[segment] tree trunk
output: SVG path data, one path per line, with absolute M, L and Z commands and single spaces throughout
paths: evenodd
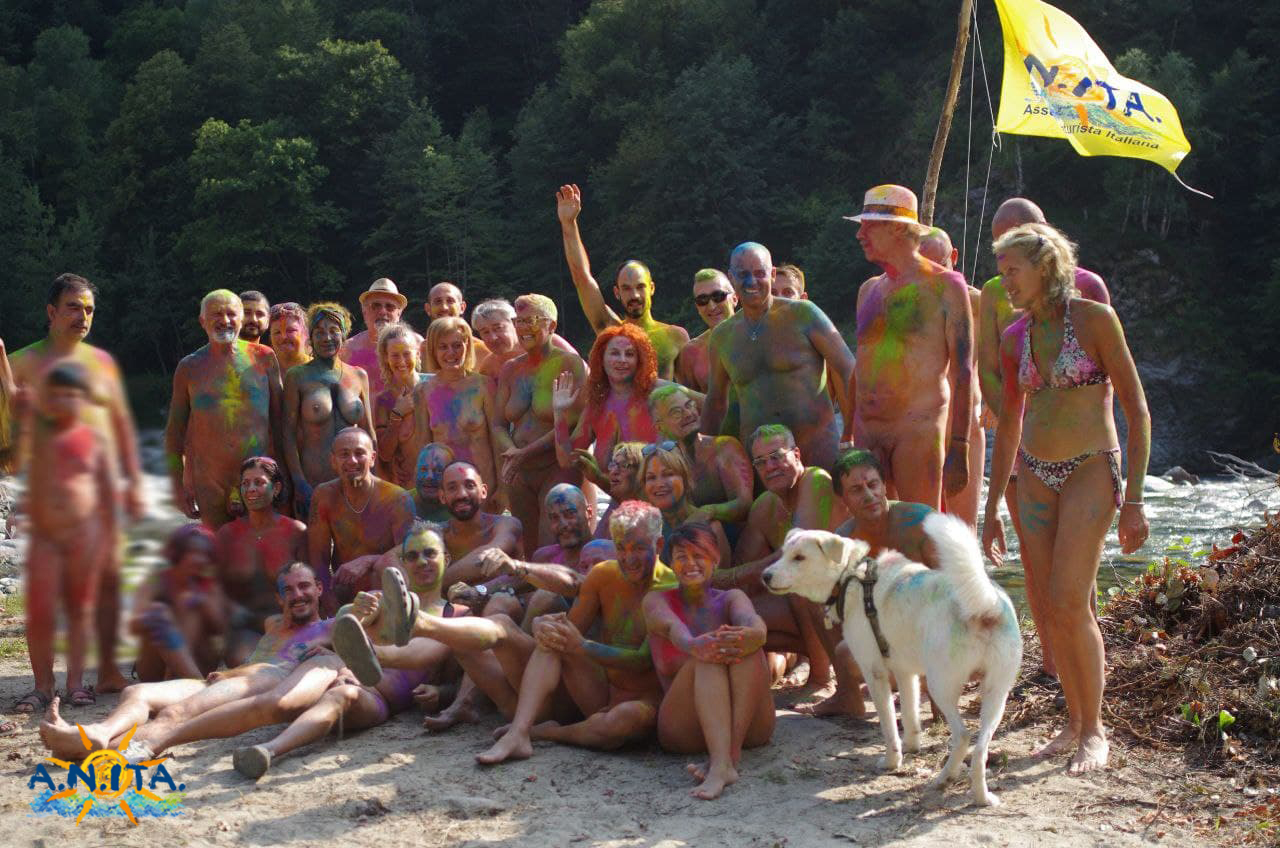
M 958 21 L 958 32 L 953 52 L 949 79 L 943 102 L 942 112 L 932 146 L 923 193 L 920 221 L 928 226 L 932 224 L 937 189 L 942 159 L 950 129 L 957 99 L 961 73 L 969 39 L 972 10 L 972 0 L 962 0 Z

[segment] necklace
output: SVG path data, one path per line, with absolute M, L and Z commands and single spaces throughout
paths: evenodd
M 345 488 L 342 488 L 342 493 L 344 500 L 351 511 L 360 516 L 368 506 L 372 498 L 372 491 L 366 501 L 364 506 L 357 510 L 347 496 Z
M 763 330 L 768 317 L 768 311 L 758 320 L 753 320 L 747 316 L 743 311 L 743 317 L 747 330 L 748 338 L 753 341 L 757 340 L 760 334 Z

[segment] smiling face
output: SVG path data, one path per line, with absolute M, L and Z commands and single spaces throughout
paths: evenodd
M 686 489 L 684 477 L 677 469 L 671 467 L 658 456 L 654 456 L 645 465 L 643 484 L 645 499 L 664 512 L 672 510 L 682 502 L 685 496 Z
M 467 348 L 467 339 L 464 333 L 458 329 L 441 334 L 437 340 L 433 353 L 436 361 L 442 371 L 455 372 L 462 369 L 466 360 Z
M 1035 267 L 1020 249 L 1012 248 L 997 257 L 997 264 L 1002 283 L 1013 306 L 1019 309 L 1027 309 L 1038 299 L 1043 297 L 1047 288 L 1043 269 Z
M 487 489 L 476 469 L 468 464 L 456 462 L 444 470 L 440 494 L 440 498 L 452 517 L 465 522 L 480 512 L 481 506 L 487 495 Z
M 340 323 L 329 318 L 321 317 L 316 320 L 311 329 L 310 340 L 312 349 L 316 356 L 322 359 L 332 359 L 336 357 L 345 340 L 345 334 Z
M 763 247 L 754 246 L 736 250 L 731 258 L 730 273 L 739 303 L 745 308 L 767 308 L 772 296 L 771 289 L 775 275 L 771 257 Z
M 269 321 L 269 306 L 267 302 L 257 299 L 250 299 L 242 302 L 243 310 L 243 322 L 240 332 L 240 338 L 246 341 L 258 342 L 268 333 Z
M 200 316 L 200 324 L 205 331 L 210 343 L 231 344 L 237 340 L 243 317 L 242 307 L 238 298 L 216 298 L 205 305 Z
M 284 614 L 294 626 L 299 626 L 318 620 L 321 588 L 313 572 L 308 568 L 297 568 L 280 575 L 277 584 L 277 596 Z
M 555 323 L 535 307 L 525 303 L 517 303 L 516 308 L 516 317 L 514 321 L 514 326 L 520 346 L 526 351 L 536 350 L 545 345 L 554 331 Z
M 773 296 L 794 299 L 805 299 L 805 294 L 800 279 L 793 274 L 781 271 L 776 273 L 771 288 Z
M 280 484 L 273 481 L 268 473 L 259 466 L 250 466 L 241 473 L 240 487 L 241 499 L 246 509 L 251 512 L 259 512 L 271 509 L 275 497 L 279 494 Z
M 50 335 L 57 337 L 70 337 L 80 341 L 86 337 L 91 328 L 96 308 L 94 295 L 88 289 L 70 289 L 61 294 L 56 305 L 46 306 L 46 313 L 50 322 Z
M 576 488 L 572 490 L 558 491 L 554 490 L 548 495 L 544 512 L 557 543 L 562 549 L 571 550 L 582 547 L 591 537 L 589 508 L 582 492 Z
M 641 526 L 625 531 L 620 541 L 615 541 L 619 566 L 624 579 L 634 585 L 643 585 L 649 583 L 661 546 L 661 536 L 651 534 Z
M 294 356 L 303 351 L 306 343 L 306 332 L 304 319 L 296 315 L 286 314 L 278 317 L 270 325 L 270 340 L 272 348 L 279 354 L 283 353 L 287 356 Z
M 701 413 L 698 402 L 681 389 L 664 395 L 655 405 L 655 424 L 664 437 L 675 440 L 680 440 L 699 430 Z
M 603 358 L 605 370 L 609 380 L 613 384 L 619 384 L 631 382 L 635 378 L 638 366 L 639 356 L 634 344 L 630 339 L 619 336 L 609 340 L 606 346 Z
M 868 465 L 852 466 L 841 478 L 841 490 L 840 497 L 852 516 L 859 521 L 875 520 L 884 516 L 888 510 L 888 500 L 884 482 L 880 474 L 875 468 Z
M 425 528 L 412 533 L 405 538 L 400 554 L 400 559 L 408 579 L 409 588 L 415 592 L 430 592 L 439 590 L 446 564 L 445 545 L 439 534 L 433 529 Z
M 392 374 L 403 383 L 412 384 L 415 372 L 417 356 L 417 348 L 407 340 L 400 338 L 395 338 L 387 344 L 386 355 L 387 365 Z
M 804 470 L 798 447 L 789 444 L 784 436 L 767 437 L 757 439 L 752 446 L 752 464 L 760 475 L 764 484 L 769 491 L 779 494 L 789 491 L 798 481 Z
M 424 503 L 429 504 L 440 501 L 440 491 L 444 470 L 454 457 L 449 449 L 441 445 L 428 445 L 420 451 L 415 471 L 415 488 L 420 500 Z
M 451 283 L 440 283 L 433 287 L 429 293 L 426 308 L 432 320 L 443 317 L 454 317 L 462 315 L 465 308 L 465 302 L 459 289 Z
M 372 469 L 376 457 L 371 439 L 364 431 L 350 428 L 338 434 L 331 445 L 331 465 L 343 483 L 356 488 L 370 485 L 372 480 Z
M 615 283 L 614 292 L 629 319 L 638 319 L 649 313 L 653 289 L 652 280 L 646 268 L 638 262 L 628 262 L 619 272 Z
M 491 353 L 503 356 L 513 351 L 517 344 L 517 335 L 513 320 L 492 314 L 487 317 L 479 319 L 473 322 L 475 332 L 482 340 Z
M 702 586 L 708 582 L 719 564 L 719 553 L 714 548 L 710 549 L 691 540 L 676 542 L 672 547 L 670 565 L 681 585 L 690 588 Z
M 606 472 L 610 482 L 610 497 L 618 501 L 628 498 L 635 493 L 639 469 L 639 465 L 621 449 L 615 448 L 607 467 Z
M 732 315 L 737 304 L 737 298 L 732 285 L 722 274 L 715 277 L 695 282 L 693 288 L 693 295 L 695 306 L 699 315 L 708 327 L 714 327 Z
M 372 331 L 371 335 L 376 336 L 378 331 L 390 324 L 399 321 L 402 310 L 398 300 L 387 295 L 375 293 L 364 298 L 361 304 L 362 315 L 367 329 Z

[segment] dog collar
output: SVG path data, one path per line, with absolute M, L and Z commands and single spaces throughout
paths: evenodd
M 878 577 L 878 570 L 875 558 L 868 556 L 860 560 L 858 564 L 867 563 L 865 577 L 857 578 L 855 574 L 856 566 L 846 568 L 839 579 L 833 592 L 833 597 L 828 600 L 827 607 L 834 607 L 834 623 L 842 623 L 844 619 L 844 605 L 849 583 L 856 578 L 861 583 L 863 590 L 864 613 L 868 620 L 882 657 L 889 657 L 889 645 L 879 625 L 873 594 L 873 589 Z

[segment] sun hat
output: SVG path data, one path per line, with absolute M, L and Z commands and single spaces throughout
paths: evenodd
M 915 225 L 921 233 L 927 232 L 928 228 L 920 223 L 918 213 L 918 202 L 915 193 L 908 188 L 892 184 L 873 187 L 865 193 L 863 209 L 859 214 L 851 216 L 842 216 L 847 220 L 858 222 L 869 220 L 900 222 Z
M 403 310 L 407 304 L 407 298 L 399 292 L 395 283 L 388 278 L 379 278 L 373 282 L 368 290 L 359 296 L 359 300 L 362 305 L 368 297 L 375 295 L 383 295 L 390 296 L 398 302 L 399 308 Z

